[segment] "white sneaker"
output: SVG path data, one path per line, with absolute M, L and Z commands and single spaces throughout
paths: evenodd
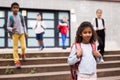
M 100 58 L 100 63 L 104 63 L 105 62 L 103 58 Z

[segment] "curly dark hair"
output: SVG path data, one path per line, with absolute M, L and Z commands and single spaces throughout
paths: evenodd
M 14 5 L 18 5 L 16 6 L 20 7 L 18 3 L 16 2 L 15 2 L 11 4 L 11 9 Z
M 92 31 L 92 36 L 90 40 L 90 43 L 94 43 L 97 39 L 97 37 L 96 33 L 93 28 L 93 26 L 90 22 L 87 21 L 83 22 L 82 22 L 78 28 L 76 33 L 75 42 L 78 43 L 82 42 L 82 37 L 79 35 L 82 34 L 83 30 L 88 27 L 90 27 Z

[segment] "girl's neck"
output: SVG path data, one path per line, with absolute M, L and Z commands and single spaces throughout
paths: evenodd
M 89 44 L 91 42 L 82 41 L 83 44 Z

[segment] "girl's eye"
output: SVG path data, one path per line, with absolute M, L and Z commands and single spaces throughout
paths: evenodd
M 87 34 L 87 32 L 84 32 L 84 34 Z
M 90 34 L 93 32 L 88 32 Z

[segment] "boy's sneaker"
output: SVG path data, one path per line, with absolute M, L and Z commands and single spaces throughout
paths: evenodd
M 15 64 L 16 69 L 20 69 L 21 68 L 21 64 L 20 61 L 17 61 Z
M 21 55 L 22 61 L 26 62 L 24 61 L 26 61 L 26 56 L 25 55 Z

